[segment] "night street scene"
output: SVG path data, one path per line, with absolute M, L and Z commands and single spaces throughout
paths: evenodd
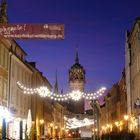
M 0 140 L 140 140 L 140 0 L 134 0 L 73 0 L 0 0 Z

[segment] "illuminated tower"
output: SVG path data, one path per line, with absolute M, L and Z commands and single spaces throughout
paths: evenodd
M 0 11 L 0 23 L 8 23 L 7 12 L 7 5 L 6 0 L 1 0 Z
M 79 62 L 78 51 L 77 49 L 76 54 L 75 64 L 71 66 L 70 70 L 69 71 L 69 85 L 70 91 L 75 90 L 77 90 L 84 91 L 85 81 L 85 71 L 82 65 Z M 77 102 L 72 102 L 73 113 L 77 114 L 81 114 L 84 113 L 84 100 L 81 100 Z

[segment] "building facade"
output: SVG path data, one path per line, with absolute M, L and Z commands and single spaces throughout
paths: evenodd
M 39 139 L 43 136 L 49 136 L 49 127 L 50 123 L 52 123 L 54 119 L 53 116 L 53 108 L 51 100 L 50 100 L 46 98 L 40 97 L 40 96 L 36 94 L 31 96 L 31 110 L 33 125 L 34 123 L 33 127 L 36 133 L 36 137 Z M 29 65 L 33 72 L 32 77 L 32 88 L 35 88 L 44 86 L 48 87 L 49 90 L 52 90 L 52 86 L 51 85 L 47 79 L 47 78 L 43 76 L 42 72 L 39 71 L 36 67 L 36 63 L 34 62 L 30 62 Z
M 4 120 L 4 116 L 5 117 L 8 119 L 9 119 L 9 115 L 7 115 L 8 111 L 9 101 L 9 93 L 8 95 L 9 87 L 9 66 L 10 52 L 9 54 L 11 44 L 9 40 L 0 38 L 0 113 L 1 111 L 0 116 L 0 138 L 1 136 L 2 124 Z M 7 13 L 6 15 L 7 6 L 6 2 L 3 0 L 2 2 L 1 0 L 0 7 L 0 23 L 7 23 Z
M 124 121 L 124 117 L 127 113 L 127 102 L 126 89 L 125 78 L 125 74 L 123 71 L 122 76 L 122 78 L 115 84 L 113 86 L 109 91 L 107 95 L 105 96 L 104 105 L 101 106 L 101 116 L 100 120 L 101 134 L 103 134 L 113 132 L 117 132 L 124 131 L 126 128 L 126 124 L 127 126 L 125 119 Z
M 10 67 L 9 74 L 10 72 L 9 80 L 9 84 L 10 88 L 9 93 L 9 110 L 12 116 L 12 121 L 9 122 L 9 137 L 17 139 L 19 139 L 19 133 L 20 121 L 24 122 L 23 123 L 23 128 L 25 131 L 26 122 L 28 114 L 29 109 L 31 109 L 31 96 L 23 93 L 19 88 L 17 85 L 17 80 L 25 85 L 28 85 L 28 87 L 31 87 L 32 83 L 31 82 L 32 73 L 33 73 L 31 69 L 29 68 L 25 59 L 26 58 L 26 54 L 16 42 L 12 40 L 11 43 L 11 51 L 9 67 Z
M 9 93 L 8 95 L 9 91 L 8 93 L 9 89 L 9 57 L 10 53 L 9 55 L 10 46 L 11 46 L 9 41 L 5 39 L 0 39 L 0 113 L 1 111 L 0 116 L 0 133 L 2 129 L 2 126 L 3 118 L 6 117 L 6 119 L 9 119 L 9 116 L 7 115 L 9 103 Z M 1 137 L 1 132 L 0 135 Z
M 127 78 L 126 77 L 127 89 L 127 97 L 128 95 L 127 101 L 128 115 L 132 117 L 134 117 L 136 127 L 135 132 L 135 133 L 139 134 L 140 132 L 140 128 L 139 130 L 140 124 L 139 126 L 140 118 L 139 116 L 140 112 L 140 19 L 138 18 L 137 18 L 134 23 L 132 28 L 130 32 L 128 31 L 127 30 L 126 37 L 125 54 L 125 63 Z M 131 127 L 131 125 L 128 126 Z
M 54 120 L 53 125 L 54 123 L 54 127 L 53 131 L 54 129 L 53 133 L 54 131 L 53 136 L 55 138 L 64 138 L 65 132 L 65 122 L 64 117 L 65 111 L 65 107 L 63 107 L 59 102 L 58 104 L 57 102 L 53 104 L 53 114 Z

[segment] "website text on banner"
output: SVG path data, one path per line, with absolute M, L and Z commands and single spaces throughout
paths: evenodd
M 16 39 L 37 39 L 54 40 L 63 40 L 64 38 L 64 24 L 0 24 L 0 37 Z

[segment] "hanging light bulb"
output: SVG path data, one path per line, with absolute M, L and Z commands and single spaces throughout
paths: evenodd
M 46 97 L 51 94 L 50 93 L 50 92 L 48 88 L 46 87 L 40 87 L 38 90 L 38 94 L 42 97 Z
M 75 100 L 76 101 L 80 100 L 82 97 L 82 92 L 81 92 L 78 90 L 73 90 L 70 94 L 71 99 Z

